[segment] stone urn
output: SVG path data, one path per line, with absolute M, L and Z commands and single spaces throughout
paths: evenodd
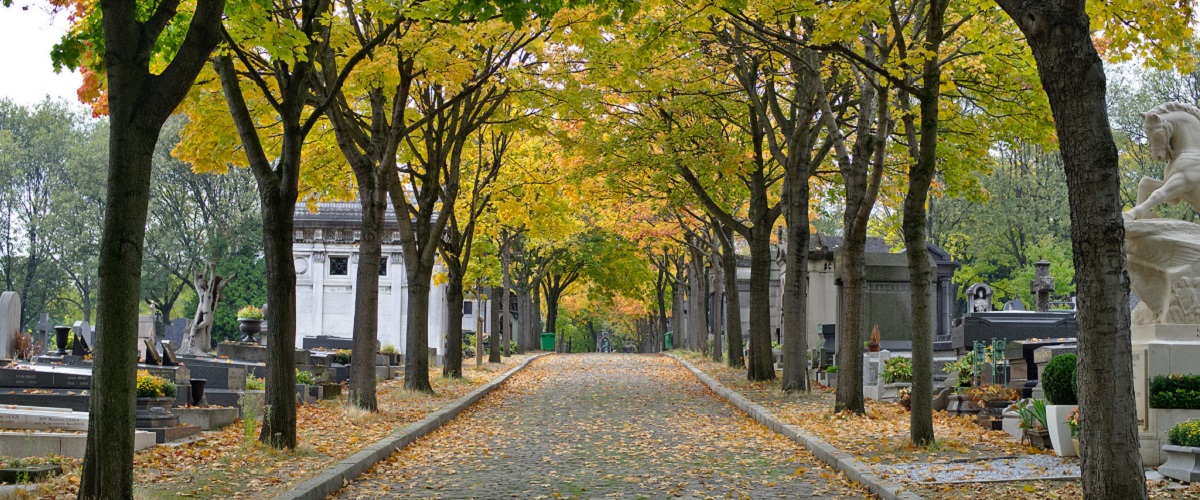
M 1163 476 L 1185 482 L 1194 482 L 1200 480 L 1200 459 L 1200 448 L 1195 447 L 1168 445 L 1161 447 L 1167 461 L 1158 468 L 1158 472 Z
M 1031 446 L 1041 449 L 1051 448 L 1050 435 L 1049 430 L 1043 429 L 1039 429 L 1035 430 L 1031 429 L 1025 429 L 1025 436 L 1029 441 Z
M 239 342 L 252 343 L 257 343 L 258 341 L 256 335 L 260 333 L 263 320 L 261 319 L 243 318 L 238 318 L 239 324 L 239 330 L 243 336 Z
M 57 355 L 64 356 L 67 354 L 67 345 L 69 341 L 69 337 L 71 330 L 71 326 L 55 326 L 54 329 L 57 348 L 58 348 Z
M 190 379 L 191 395 L 191 402 L 193 406 L 200 406 L 204 399 L 204 393 L 207 381 L 207 379 Z

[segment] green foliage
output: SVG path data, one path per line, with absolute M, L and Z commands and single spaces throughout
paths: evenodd
M 1168 436 L 1170 444 L 1177 446 L 1200 447 L 1200 419 L 1194 419 L 1179 423 L 1170 429 Z
M 246 390 L 265 390 L 265 383 L 264 379 L 257 377 L 252 374 L 248 374 L 246 378 Z
M 1076 354 L 1063 354 L 1053 358 L 1046 366 L 1041 375 L 1042 383 L 1046 397 L 1050 404 L 1057 405 L 1077 405 L 1076 393 L 1072 381 L 1075 377 L 1076 365 Z
M 1035 399 L 1031 400 L 1022 400 L 1017 405 L 1017 411 L 1020 421 L 1020 428 L 1034 430 L 1047 429 L 1046 402 L 1041 399 Z
M 351 355 L 352 351 L 348 349 L 344 349 L 340 350 L 336 350 L 333 356 L 333 362 L 345 365 L 349 365 L 351 362 Z
M 946 373 L 955 377 L 956 382 L 955 387 L 965 387 L 971 385 L 971 377 L 974 360 L 974 351 L 968 351 L 968 353 L 954 362 L 945 364 L 942 369 Z
M 1150 385 L 1150 396 L 1149 403 L 1152 408 L 1173 409 L 1200 409 L 1200 375 L 1193 375 L 1173 374 L 1167 376 L 1161 375 L 1153 378 Z
M 298 368 L 296 371 L 296 383 L 301 384 L 310 385 L 315 384 L 315 377 L 313 373 L 306 371 L 300 371 Z
M 838 371 L 838 366 L 836 365 L 829 365 L 825 370 L 826 373 L 837 373 Z
M 226 304 L 262 304 L 266 302 L 266 273 L 264 263 L 252 247 L 247 247 L 238 253 L 219 262 L 216 272 L 222 276 L 234 276 L 223 291 Z M 219 307 L 214 314 L 213 341 L 218 342 L 222 340 L 237 340 L 240 336 L 238 330 L 237 311 L 231 307 Z M 194 311 L 194 305 L 189 310 Z
M 74 344 L 75 334 L 72 332 L 67 334 L 66 346 L 62 348 L 68 351 L 72 349 Z M 57 344 L 57 335 L 51 334 L 48 341 L 48 349 L 53 350 L 57 350 L 60 348 Z
M 380 350 L 380 353 L 385 354 L 397 354 L 398 350 L 396 346 L 388 344 L 384 344 Z
M 912 361 L 909 357 L 896 356 L 888 359 L 885 363 L 885 366 L 881 374 L 881 377 L 885 383 L 899 383 L 912 381 Z
M 137 397 L 142 398 L 166 397 L 173 398 L 177 395 L 178 388 L 175 383 L 159 376 L 151 375 L 147 370 L 141 370 L 137 372 L 136 381 L 136 393 Z

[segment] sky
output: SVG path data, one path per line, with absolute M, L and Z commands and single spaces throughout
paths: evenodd
M 55 74 L 50 59 L 50 51 L 69 27 L 65 14 L 51 15 L 46 9 L 45 2 L 17 1 L 13 7 L 7 8 L 0 7 L 0 47 L 4 48 L 0 53 L 0 98 L 6 98 L 23 105 L 33 105 L 43 100 L 48 93 L 51 97 L 65 99 L 73 103 L 78 103 L 75 93 L 81 82 L 78 72 Z M 27 10 L 22 10 L 21 5 L 31 5 Z

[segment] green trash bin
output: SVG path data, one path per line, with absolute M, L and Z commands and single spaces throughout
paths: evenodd
M 541 349 L 544 351 L 555 351 L 555 333 L 551 332 L 542 332 L 541 335 Z
M 665 334 L 665 350 L 671 350 L 673 343 L 673 332 L 668 330 Z

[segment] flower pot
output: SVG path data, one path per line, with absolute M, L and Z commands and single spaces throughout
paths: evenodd
M 1029 429 L 1025 429 L 1025 436 L 1029 441 L 1030 445 L 1040 449 L 1045 449 L 1051 446 L 1049 435 L 1049 431 L 1045 429 L 1039 429 L 1035 430 Z
M 239 324 L 239 330 L 243 335 L 241 342 L 256 343 L 258 342 L 255 337 L 261 330 L 262 319 L 238 318 Z
M 881 348 L 882 347 L 878 344 L 868 344 L 868 352 L 880 352 Z
M 1168 445 L 1162 447 L 1163 453 L 1166 457 L 1166 462 L 1158 468 L 1158 472 L 1163 476 L 1185 482 L 1193 482 L 1200 481 L 1200 448 L 1194 447 Z
M 1076 456 L 1081 456 L 1080 445 L 1078 437 L 1072 437 L 1072 439 L 1071 439 Z
M 1059 456 L 1065 457 L 1076 456 L 1073 448 L 1070 444 L 1071 435 L 1071 431 L 1066 419 L 1071 410 L 1077 408 L 1077 405 L 1046 405 L 1046 412 L 1047 426 L 1055 453 Z
M 206 379 L 190 379 L 191 393 L 191 402 L 193 406 L 200 406 L 204 397 L 204 392 L 207 381 Z

